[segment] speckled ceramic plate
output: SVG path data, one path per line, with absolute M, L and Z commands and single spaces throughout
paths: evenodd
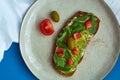
M 26 64 L 30 70 L 38 79 L 43 80 L 100 80 L 102 79 L 110 72 L 114 65 L 118 57 L 119 52 L 120 38 L 120 34 L 118 24 L 116 18 L 106 4 L 101 0 L 53 0 L 37 0 L 31 7 L 26 14 L 21 27 L 20 36 L 20 47 L 22 56 Z M 54 46 L 54 40 L 57 36 L 58 32 L 62 27 L 67 19 L 69 19 L 75 12 L 80 11 L 91 12 L 98 16 L 101 20 L 99 29 L 96 35 L 92 39 L 86 49 L 85 54 L 85 55 L 82 61 L 79 65 L 76 71 L 73 76 L 69 77 L 65 77 L 57 73 L 52 66 L 51 62 L 52 54 L 52 50 Z M 54 34 L 50 36 L 43 36 L 39 30 L 39 22 L 44 19 L 47 18 L 51 19 L 49 15 L 52 10 L 57 10 L 60 16 L 60 22 L 58 23 L 52 22 L 54 26 L 55 30 Z

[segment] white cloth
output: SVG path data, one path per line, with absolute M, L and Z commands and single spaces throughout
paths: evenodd
M 112 10 L 116 16 L 117 19 L 120 25 L 120 0 L 104 0 Z
M 3 59 L 4 51 L 8 49 L 9 49 L 10 46 L 12 42 L 16 42 L 18 43 L 19 36 L 20 26 L 24 15 L 28 8 L 35 0 L 0 0 L 0 62 Z M 120 1 L 118 0 L 105 0 L 106 2 L 112 9 L 116 15 L 118 20 L 119 20 L 119 24 L 120 22 Z
M 35 0 L 0 0 L 0 62 L 3 58 L 3 55 L 5 50 L 9 49 L 10 46 L 12 42 L 18 42 L 18 38 L 20 29 L 20 27 L 23 17 L 25 13 L 28 8 Z

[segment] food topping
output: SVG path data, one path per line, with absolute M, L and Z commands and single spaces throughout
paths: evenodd
M 78 32 L 74 33 L 73 36 L 74 40 L 75 40 L 81 37 L 81 34 Z
M 91 28 L 92 26 L 92 21 L 91 20 L 87 20 L 85 23 L 85 27 L 87 28 Z
M 69 49 L 72 50 L 75 46 L 75 42 L 73 38 L 71 36 L 68 40 L 67 44 Z
M 50 20 L 48 19 L 43 19 L 45 20 L 41 21 L 39 26 L 40 28 L 41 33 L 47 36 L 48 36 L 54 33 L 54 29 L 52 24 Z
M 66 43 L 67 43 L 70 37 L 71 36 L 67 36 L 65 40 L 63 41 Z
M 64 56 L 64 54 L 62 53 L 58 53 L 59 56 L 63 58 Z
M 79 49 L 78 48 L 74 48 L 72 51 L 72 53 L 76 55 L 79 54 Z
M 59 22 L 60 18 L 58 12 L 56 11 L 52 11 L 51 14 L 51 18 L 54 20 L 52 21 Z
M 57 47 L 56 50 L 56 52 L 61 53 L 63 53 L 64 49 L 64 48 Z
M 67 61 L 67 65 L 72 66 L 73 64 L 73 60 L 72 59 L 68 59 Z

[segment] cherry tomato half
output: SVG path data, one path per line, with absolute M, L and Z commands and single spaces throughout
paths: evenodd
M 54 29 L 52 24 L 50 20 L 48 19 L 43 19 L 45 20 L 41 21 L 39 26 L 40 28 L 41 33 L 42 33 L 47 36 L 48 36 L 54 33 Z

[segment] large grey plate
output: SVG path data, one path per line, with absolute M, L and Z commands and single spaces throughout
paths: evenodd
M 22 56 L 26 64 L 31 71 L 35 76 L 41 80 L 99 80 L 105 77 L 110 71 L 114 65 L 118 57 L 120 41 L 120 34 L 118 24 L 116 19 L 112 12 L 104 2 L 100 0 L 58 0 L 37 0 L 28 11 L 24 19 L 21 27 L 20 38 L 20 47 Z M 75 72 L 73 76 L 69 77 L 65 77 L 61 75 L 58 74 L 53 68 L 51 62 L 52 49 L 54 46 L 54 40 L 59 31 L 64 24 L 65 21 L 77 11 L 80 11 L 78 10 L 89 12 L 91 12 L 98 16 L 101 20 L 99 29 L 97 33 L 94 37 L 90 42 L 90 43 L 87 47 L 85 53 L 85 55 L 82 61 L 79 65 L 76 72 Z M 57 10 L 60 16 L 60 21 L 61 22 L 57 23 L 52 22 L 54 26 L 55 30 L 54 34 L 50 36 L 45 36 L 40 33 L 38 25 L 39 25 L 39 22 L 45 18 L 49 18 L 50 19 L 49 13 L 53 10 Z

